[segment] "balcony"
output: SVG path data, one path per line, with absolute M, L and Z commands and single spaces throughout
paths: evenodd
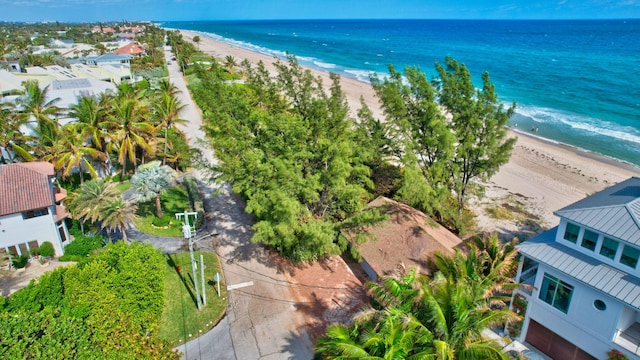
M 61 188 L 57 187 L 59 188 L 54 188 L 54 199 L 56 204 L 60 203 L 62 201 L 67 198 L 67 191 L 63 188 Z
M 69 214 L 64 206 L 60 205 L 56 205 L 55 208 L 54 220 L 56 223 L 65 219 L 69 217 L 70 214 Z
M 618 329 L 614 338 L 614 343 L 627 350 L 637 355 L 640 355 L 640 323 L 636 322 L 629 327 L 625 330 Z

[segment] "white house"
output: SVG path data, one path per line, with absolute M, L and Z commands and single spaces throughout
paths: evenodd
M 634 177 L 554 212 L 561 219 L 558 226 L 518 245 L 521 258 L 517 278 L 522 283 L 534 286 L 520 289 L 515 296 L 519 298 L 525 313 L 519 340 L 523 340 L 554 359 L 606 359 L 609 351 L 618 350 L 630 359 L 640 359 L 640 275 L 640 178 Z
M 45 162 L 29 162 L 0 165 L 0 249 L 5 249 L 10 253 L 20 255 L 39 247 L 47 240 L 53 244 L 56 256 L 63 255 L 63 249 L 70 241 L 69 233 L 64 220 L 69 216 L 62 203 L 66 196 L 66 190 L 54 186 L 54 169 L 52 164 Z

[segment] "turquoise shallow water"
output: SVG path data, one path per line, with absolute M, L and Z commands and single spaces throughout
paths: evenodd
M 385 20 L 349 20 L 170 22 L 161 25 L 166 27 L 197 31 L 204 35 L 255 51 L 282 57 L 288 52 L 295 54 L 303 65 L 338 73 L 367 82 L 370 72 L 386 73 L 387 63 L 399 68 L 406 66 L 418 66 L 431 77 L 435 75 L 434 62 L 444 62 L 445 56 L 450 55 L 467 66 L 479 85 L 481 72 L 488 71 L 501 99 L 506 102 L 517 101 L 517 113 L 512 119 L 512 125 L 525 133 L 537 127 L 536 135 L 640 166 L 640 19 L 631 20 L 563 21 Z

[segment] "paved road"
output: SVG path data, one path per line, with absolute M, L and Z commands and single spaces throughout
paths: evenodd
M 199 242 L 197 248 L 216 251 L 221 258 L 226 284 L 236 288 L 229 291 L 229 302 L 227 316 L 215 334 L 209 334 L 187 344 L 188 359 L 235 359 L 240 360 L 313 359 L 313 347 L 305 332 L 300 326 L 302 319 L 296 308 L 287 280 L 267 255 L 263 247 L 251 243 L 253 218 L 244 211 L 244 202 L 231 191 L 229 185 L 211 183 L 196 171 L 195 176 L 201 180 L 201 188 L 206 191 L 205 204 L 207 215 L 204 227 L 198 234 L 215 233 L 219 236 Z M 168 67 L 170 80 L 181 92 L 179 96 L 182 103 L 186 105 L 180 113 L 180 117 L 189 120 L 189 124 L 180 128 L 186 133 L 192 146 L 200 148 L 209 162 L 214 163 L 213 152 L 203 143 L 204 134 L 200 129 L 202 122 L 201 114 L 189 94 L 177 63 L 173 61 Z M 232 351 L 220 343 L 230 338 Z M 172 55 L 168 50 L 164 52 L 168 61 Z M 226 337 L 224 330 L 227 326 L 230 337 Z

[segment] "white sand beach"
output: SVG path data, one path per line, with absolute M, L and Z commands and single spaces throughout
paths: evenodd
M 486 200 L 496 201 L 510 194 L 516 195 L 524 204 L 528 212 L 539 217 L 541 226 L 548 228 L 556 225 L 558 221 L 552 212 L 587 196 L 632 176 L 640 176 L 640 168 L 567 146 L 553 143 L 522 133 L 512 132 L 510 136 L 516 136 L 518 140 L 509 163 L 504 166 L 487 184 Z M 275 59 L 266 55 L 240 48 L 200 35 L 199 49 L 224 61 L 225 56 L 233 56 L 238 63 L 246 59 L 254 64 L 262 60 L 269 70 Z M 346 96 L 353 116 L 360 107 L 361 96 L 379 119 L 383 117 L 375 93 L 370 84 L 342 76 L 341 82 L 342 88 Z M 490 218 L 480 211 L 475 211 L 480 214 L 477 219 L 478 225 L 483 231 L 495 231 L 499 229 L 513 231 L 509 222 L 501 222 Z M 324 84 L 330 85 L 329 74 L 315 69 L 309 69 L 316 75 L 321 77 Z M 197 33 L 186 31 L 181 31 L 185 39 L 191 40 Z

